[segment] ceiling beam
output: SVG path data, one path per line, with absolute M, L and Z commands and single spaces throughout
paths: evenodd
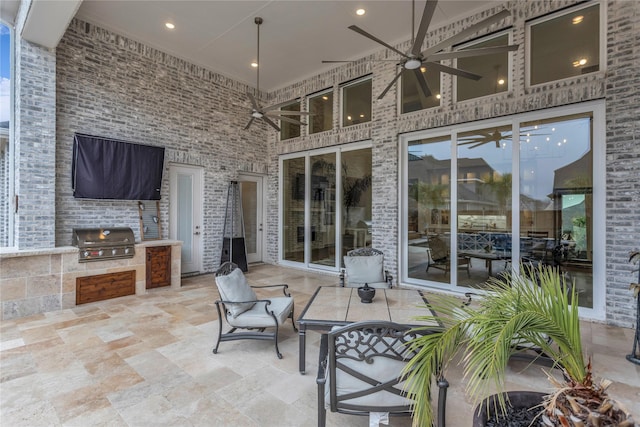
M 47 48 L 55 48 L 64 34 L 70 22 L 75 15 L 83 0 L 33 0 L 30 5 L 26 20 L 21 35 L 23 39 Z

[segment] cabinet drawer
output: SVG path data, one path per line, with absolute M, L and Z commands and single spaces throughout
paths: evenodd
M 80 277 L 76 279 L 76 305 L 135 294 L 135 287 L 136 273 L 134 269 L 130 271 L 118 272 L 92 276 Z

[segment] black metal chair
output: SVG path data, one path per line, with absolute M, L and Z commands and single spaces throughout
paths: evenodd
M 366 282 L 370 287 L 377 288 L 392 288 L 393 278 L 389 271 L 384 269 L 384 253 L 378 249 L 368 248 L 360 248 L 349 251 L 343 259 L 345 268 L 341 270 L 340 277 L 340 287 L 358 287 L 363 286 Z
M 278 358 L 283 358 L 278 348 L 278 336 L 279 326 L 283 324 L 287 318 L 291 319 L 294 331 L 298 332 L 294 320 L 294 300 L 287 291 L 288 285 L 284 284 L 260 286 L 249 286 L 244 275 L 237 265 L 231 262 L 224 262 L 215 273 L 215 279 L 220 295 L 220 300 L 215 301 L 219 321 L 218 340 L 212 353 L 217 353 L 220 342 L 244 339 L 273 340 Z M 278 288 L 282 288 L 284 297 L 258 298 L 252 289 Z M 223 334 L 223 317 L 232 328 L 227 332 Z M 236 332 L 237 329 L 242 329 L 247 332 Z M 274 330 L 267 333 L 266 328 Z
M 410 327 L 386 321 L 364 321 L 337 328 L 322 336 L 317 380 L 318 390 L 318 426 L 323 427 L 326 423 L 326 410 L 349 415 L 370 416 L 371 413 L 384 413 L 390 417 L 401 416 L 412 416 L 412 402 L 403 389 L 406 378 L 403 374 L 404 367 L 417 353 L 408 350 L 407 343 L 418 335 Z M 445 411 L 448 382 L 441 376 L 437 383 L 439 388 L 438 407 L 438 427 L 445 427 Z
M 438 236 L 433 236 L 428 239 L 428 256 L 426 270 L 427 274 L 431 267 L 443 270 L 447 274 L 449 273 L 451 266 L 450 251 L 445 242 Z M 470 277 L 470 273 L 471 261 L 469 257 L 459 256 L 457 261 L 458 269 L 466 269 L 468 277 Z

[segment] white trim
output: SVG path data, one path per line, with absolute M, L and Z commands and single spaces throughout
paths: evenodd
M 554 83 L 564 83 L 578 80 L 598 73 L 604 76 L 607 70 L 607 59 L 606 55 L 607 45 L 607 17 L 606 2 L 599 0 L 592 1 L 581 3 L 569 8 L 550 13 L 541 17 L 531 19 L 525 23 L 525 65 L 524 69 L 525 77 L 525 89 L 531 89 Z M 560 79 L 543 82 L 535 84 L 531 84 L 531 27 L 542 22 L 546 22 L 559 17 L 573 13 L 580 10 L 592 7 L 599 4 L 599 70 L 576 76 L 572 76 Z
M 305 243 L 304 248 L 304 262 L 297 262 L 284 259 L 284 240 L 283 193 L 284 184 L 283 167 L 284 161 L 288 160 L 304 158 L 305 164 L 305 177 L 309 176 L 311 156 L 336 153 L 336 165 L 342 164 L 342 152 L 347 152 L 364 149 L 372 149 L 373 145 L 372 140 L 365 140 L 342 146 L 336 146 L 279 155 L 278 200 L 278 264 L 299 268 L 319 271 L 338 272 L 341 265 L 341 256 L 336 252 L 335 266 L 329 266 L 311 263 L 311 238 L 311 220 L 310 179 L 305 179 L 304 222 Z M 335 208 L 335 242 L 336 250 L 342 247 L 342 237 L 340 232 L 342 228 L 342 209 Z M 336 184 L 342 181 L 342 167 L 336 167 Z M 336 206 L 342 206 L 342 192 L 336 191 Z
M 398 170 L 400 206 L 398 225 L 400 231 L 398 241 L 398 261 L 399 283 L 437 289 L 449 293 L 457 293 L 468 292 L 469 288 L 456 286 L 455 274 L 450 275 L 451 283 L 430 282 L 425 280 L 408 278 L 408 236 L 407 232 L 408 202 L 407 192 L 408 166 L 407 154 L 410 141 L 443 137 L 451 139 L 452 158 L 451 177 L 457 176 L 456 165 L 457 150 L 455 142 L 457 134 L 476 129 L 509 125 L 513 127 L 512 164 L 513 183 L 512 192 L 512 230 L 520 230 L 520 178 L 519 130 L 523 123 L 537 120 L 559 118 L 580 113 L 592 113 L 593 119 L 591 147 L 593 155 L 593 218 L 592 231 L 593 241 L 592 278 L 593 308 L 580 307 L 580 316 L 603 321 L 606 316 L 606 153 L 606 107 L 604 99 L 576 104 L 514 115 L 506 118 L 484 120 L 466 124 L 450 126 L 433 131 L 423 130 L 400 135 L 398 149 L 400 170 Z M 453 203 L 450 208 L 451 248 L 456 248 L 457 225 L 455 220 L 457 208 Z M 519 257 L 519 236 L 512 233 L 513 257 Z M 457 186 L 451 184 L 451 200 L 457 200 Z M 455 264 L 457 257 L 453 256 L 451 271 L 457 271 Z
M 458 76 L 452 75 L 453 84 L 452 85 L 451 98 L 452 104 L 461 104 L 466 102 L 482 100 L 488 98 L 505 97 L 514 92 L 514 76 L 513 69 L 514 61 L 512 53 L 517 54 L 518 51 L 511 52 L 507 50 L 507 74 L 506 78 L 508 85 L 507 90 L 478 97 L 474 97 L 462 100 L 457 99 L 458 85 L 457 87 Z M 513 28 L 505 28 L 505 29 L 481 38 L 476 39 L 470 42 L 462 44 L 456 47 L 455 51 L 461 50 L 467 48 L 507 35 L 507 44 L 509 45 L 513 44 Z M 453 67 L 457 67 L 457 59 L 453 59 Z M 522 47 L 523 46 L 519 46 L 518 50 Z

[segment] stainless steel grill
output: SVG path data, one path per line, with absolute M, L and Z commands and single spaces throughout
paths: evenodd
M 135 253 L 135 238 L 131 228 L 123 227 L 118 227 L 114 228 L 82 228 L 73 230 L 72 245 L 79 247 L 79 262 L 84 262 L 133 257 Z

